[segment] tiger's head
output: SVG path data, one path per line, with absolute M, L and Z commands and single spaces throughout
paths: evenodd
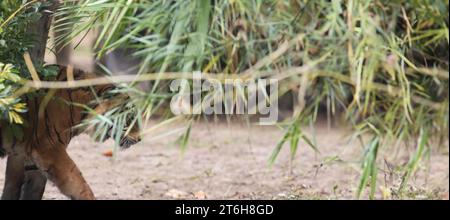
M 79 124 L 90 119 L 101 118 L 105 119 L 113 113 L 124 116 L 115 121 L 110 121 L 106 120 L 102 121 L 97 120 L 97 124 L 91 125 L 89 130 L 91 134 L 96 133 L 95 138 L 100 141 L 103 141 L 111 137 L 115 139 L 119 144 L 121 148 L 127 148 L 141 141 L 141 129 L 137 119 L 138 115 L 136 114 L 124 114 L 124 113 L 133 111 L 136 107 L 133 103 L 129 95 L 125 92 L 120 91 L 114 84 L 102 84 L 89 87 L 83 87 L 71 89 L 70 97 L 68 97 L 71 102 L 78 103 L 87 106 L 88 111 L 84 110 L 80 117 Z M 83 71 L 74 68 L 73 73 L 74 80 L 87 80 L 101 77 L 100 75 Z M 60 75 L 67 75 L 67 67 L 60 66 Z M 66 77 L 57 77 L 63 81 L 67 79 Z M 118 127 L 124 128 L 120 130 L 116 129 Z
M 121 123 L 119 119 L 111 124 L 106 123 L 101 126 L 103 130 L 108 132 L 103 134 L 105 135 L 95 138 L 102 141 L 111 137 L 116 140 L 118 134 L 120 138 L 118 142 L 121 148 L 125 149 L 141 141 L 141 130 L 139 124 L 135 118 L 133 118 L 137 116 L 126 117 L 126 115 L 123 119 L 123 126 L 120 126 Z M 130 105 L 131 99 L 127 94 L 119 94 L 121 95 L 111 96 L 106 98 L 105 101 L 98 103 L 96 107 L 93 110 L 93 114 L 90 116 L 102 115 L 114 112 L 121 115 L 123 111 L 127 111 L 135 107 L 132 105 Z M 123 127 L 123 130 L 114 130 L 115 126 Z M 99 127 L 94 126 L 95 130 Z

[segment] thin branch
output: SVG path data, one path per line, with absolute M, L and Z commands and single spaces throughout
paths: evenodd
M 27 80 L 21 90 L 25 93 L 33 89 L 49 88 L 50 89 L 62 89 L 84 87 L 98 85 L 136 82 L 140 82 L 158 80 L 193 79 L 193 74 L 178 72 L 169 72 L 163 74 L 155 73 L 143 74 L 138 76 L 128 75 L 123 75 L 106 77 L 102 77 L 91 79 L 87 79 L 72 81 L 61 81 L 57 82 L 53 81 L 44 81 L 36 82 Z M 273 71 L 257 72 L 264 76 L 275 76 L 269 79 L 276 79 L 280 81 L 288 79 L 293 76 L 297 76 L 308 73 L 311 81 L 319 77 L 329 77 L 334 78 L 344 83 L 355 86 L 355 83 L 346 75 L 330 72 L 316 71 L 309 66 L 303 66 L 284 69 L 282 75 L 276 74 L 279 71 Z M 401 89 L 394 86 L 373 82 L 365 86 L 362 90 L 375 90 L 384 92 L 395 97 L 398 97 L 402 95 Z M 227 80 L 240 80 L 244 81 L 249 80 L 255 80 L 257 78 L 247 79 L 234 74 L 220 74 L 202 73 L 201 76 L 204 79 L 221 81 L 223 83 Z M 425 105 L 437 110 L 442 108 L 443 104 L 427 100 L 419 96 L 412 96 L 411 98 L 413 102 Z

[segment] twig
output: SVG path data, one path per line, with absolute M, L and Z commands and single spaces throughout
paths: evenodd
M 35 84 L 39 85 L 40 83 L 39 75 L 38 75 L 36 70 L 34 66 L 29 53 L 27 52 L 25 52 L 24 57 L 25 62 L 28 69 Z
M 73 67 L 72 65 L 68 65 L 67 68 L 66 75 L 67 73 L 67 80 L 69 85 L 73 85 L 74 83 Z
M 406 71 L 406 73 L 411 75 L 412 74 L 417 73 L 422 74 L 428 76 L 438 77 L 439 78 L 448 80 L 449 78 L 449 74 L 448 70 L 444 70 L 435 68 L 432 69 L 428 68 L 407 68 Z

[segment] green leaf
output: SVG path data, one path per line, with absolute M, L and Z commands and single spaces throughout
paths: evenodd
M 369 197 L 370 199 L 374 199 L 375 192 L 376 188 L 377 176 L 377 166 L 376 161 L 378 152 L 379 144 L 379 139 L 378 137 L 374 137 L 368 144 L 362 166 L 362 172 L 363 172 L 360 178 L 360 182 L 357 191 L 357 198 L 359 199 L 361 195 L 362 192 L 370 180 L 370 190 Z
M 418 139 L 418 143 L 415 154 L 410 159 L 407 165 L 407 168 L 402 178 L 402 182 L 401 183 L 398 191 L 402 194 L 411 176 L 415 173 L 420 162 L 423 157 L 426 147 L 428 143 L 429 139 L 428 131 L 423 129 L 421 129 L 420 134 Z

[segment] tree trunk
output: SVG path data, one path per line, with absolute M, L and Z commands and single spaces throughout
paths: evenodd
M 41 18 L 35 23 L 30 25 L 27 29 L 29 34 L 35 37 L 35 42 L 33 47 L 29 51 L 31 58 L 35 64 L 39 63 L 43 63 L 45 55 L 47 43 L 49 35 L 49 31 L 52 21 L 52 17 L 54 12 L 57 7 L 56 1 L 52 0 L 43 0 L 42 3 L 50 2 L 51 4 L 49 6 L 40 8 Z M 37 170 L 30 170 L 25 173 L 25 179 L 24 183 L 22 187 L 22 195 L 21 199 L 41 199 L 44 192 L 47 179 L 43 177 L 41 171 Z M 30 198 L 30 195 L 35 196 Z
M 53 12 L 55 11 L 56 5 L 56 1 L 52 0 L 43 0 L 42 3 L 52 3 L 48 6 L 40 8 L 41 18 L 35 23 L 31 24 L 28 28 L 28 33 L 33 36 L 35 36 L 35 43 L 33 47 L 29 51 L 31 57 L 34 63 L 42 63 L 44 60 L 47 42 L 49 34 L 49 30 L 51 25 Z

